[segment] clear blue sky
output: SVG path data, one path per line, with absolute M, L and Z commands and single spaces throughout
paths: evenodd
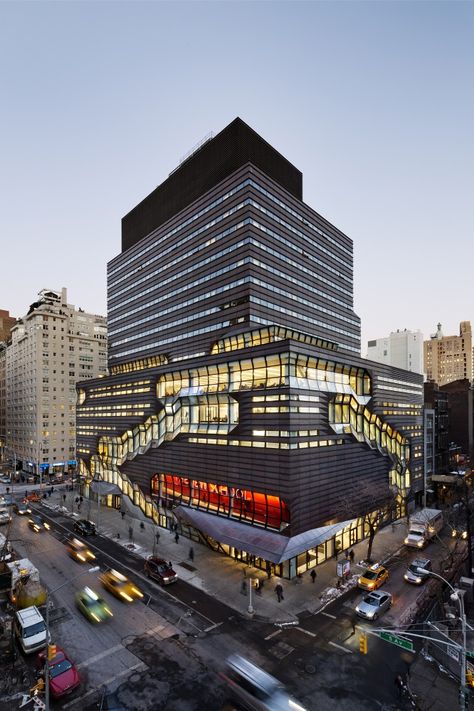
M 0 3 L 0 213 L 1 257 L 0 306 L 21 317 L 41 287 L 68 288 L 69 301 L 96 313 L 106 313 L 106 263 L 120 251 L 120 218 L 167 176 L 185 152 L 211 130 L 217 133 L 238 114 L 304 172 L 304 200 L 355 240 L 355 306 L 363 325 L 363 354 L 367 338 L 381 337 L 398 328 L 421 329 L 427 337 L 441 320 L 445 334 L 457 332 L 459 320 L 474 320 L 472 207 L 474 192 L 474 4 L 469 2 L 259 2 L 23 2 Z

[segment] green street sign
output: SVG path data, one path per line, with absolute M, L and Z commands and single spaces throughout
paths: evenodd
M 413 651 L 414 647 L 412 641 L 399 637 L 387 632 L 380 632 L 379 634 L 380 638 L 393 644 L 404 649 L 409 651 Z
M 474 652 L 472 651 L 470 651 L 466 650 L 466 656 L 472 658 L 474 658 Z

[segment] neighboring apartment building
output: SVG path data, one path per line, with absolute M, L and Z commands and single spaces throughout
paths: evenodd
M 448 400 L 449 422 L 449 442 L 459 447 L 462 454 L 471 457 L 474 455 L 474 384 L 467 379 L 461 379 L 442 386 L 441 391 L 446 395 Z
M 441 329 L 441 324 L 438 324 L 437 332 L 431 336 L 430 340 L 424 342 L 424 365 L 427 381 L 433 381 L 442 386 L 453 381 L 465 379 L 472 381 L 474 376 L 473 369 L 473 349 L 471 323 L 463 320 L 460 324 L 460 331 L 459 336 L 444 336 Z
M 16 318 L 9 315 L 9 311 L 0 309 L 0 462 L 3 461 L 5 450 L 6 426 L 6 346 L 11 337 L 11 330 L 16 322 Z
M 182 533 L 235 557 L 290 578 L 350 546 L 365 536 L 360 518 L 371 495 L 394 485 L 402 497 L 412 497 L 423 488 L 423 376 L 360 358 L 360 322 L 353 310 L 353 241 L 302 201 L 302 173 L 238 118 L 184 162 L 122 220 L 122 251 L 108 266 L 109 378 L 78 384 L 77 441 L 81 472 L 113 484 L 161 527 L 179 521 Z
M 7 343 L 10 339 L 10 334 L 12 329 L 16 322 L 16 318 L 9 315 L 9 311 L 0 309 L 0 342 L 5 342 Z
M 391 332 L 389 337 L 368 341 L 367 347 L 367 359 L 377 362 L 382 363 L 413 372 L 423 374 L 423 335 L 420 330 L 414 331 L 405 329 L 401 331 Z
M 18 321 L 12 330 L 12 341 L 6 350 L 7 446 L 23 464 L 25 470 L 37 474 L 39 465 L 44 473 L 60 473 L 75 465 L 75 433 L 76 381 L 107 375 L 107 336 L 106 321 L 104 317 L 86 313 L 67 303 L 67 292 L 64 287 L 61 291 L 42 290 L 37 301 L 31 305 L 27 315 Z
M 424 406 L 426 411 L 434 411 L 434 422 L 433 441 L 434 449 L 433 453 L 434 459 L 433 474 L 446 474 L 449 470 L 449 443 L 450 445 L 449 426 L 448 395 L 445 391 L 441 390 L 437 384 L 433 382 L 424 382 Z

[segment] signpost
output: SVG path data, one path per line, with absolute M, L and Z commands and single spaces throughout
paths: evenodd
M 414 647 L 413 643 L 409 640 L 392 634 L 387 632 L 380 632 L 379 634 L 380 638 L 408 651 L 413 651 Z

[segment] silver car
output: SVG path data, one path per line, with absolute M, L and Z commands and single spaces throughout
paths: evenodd
M 419 558 L 412 561 L 406 571 L 404 575 L 404 579 L 405 581 L 416 585 L 420 585 L 429 577 L 429 573 L 420 573 L 418 569 L 423 569 L 428 571 L 432 571 L 432 564 L 430 559 Z
M 363 618 L 370 620 L 375 620 L 383 613 L 390 609 L 392 602 L 392 596 L 390 593 L 383 591 L 374 591 L 367 595 L 366 595 L 356 607 L 356 613 Z
M 237 703 L 239 708 L 243 708 L 247 711 L 307 711 L 304 707 L 288 695 L 283 686 L 279 681 L 242 656 L 234 654 L 227 659 L 226 669 L 221 675 L 227 685 L 232 702 Z

